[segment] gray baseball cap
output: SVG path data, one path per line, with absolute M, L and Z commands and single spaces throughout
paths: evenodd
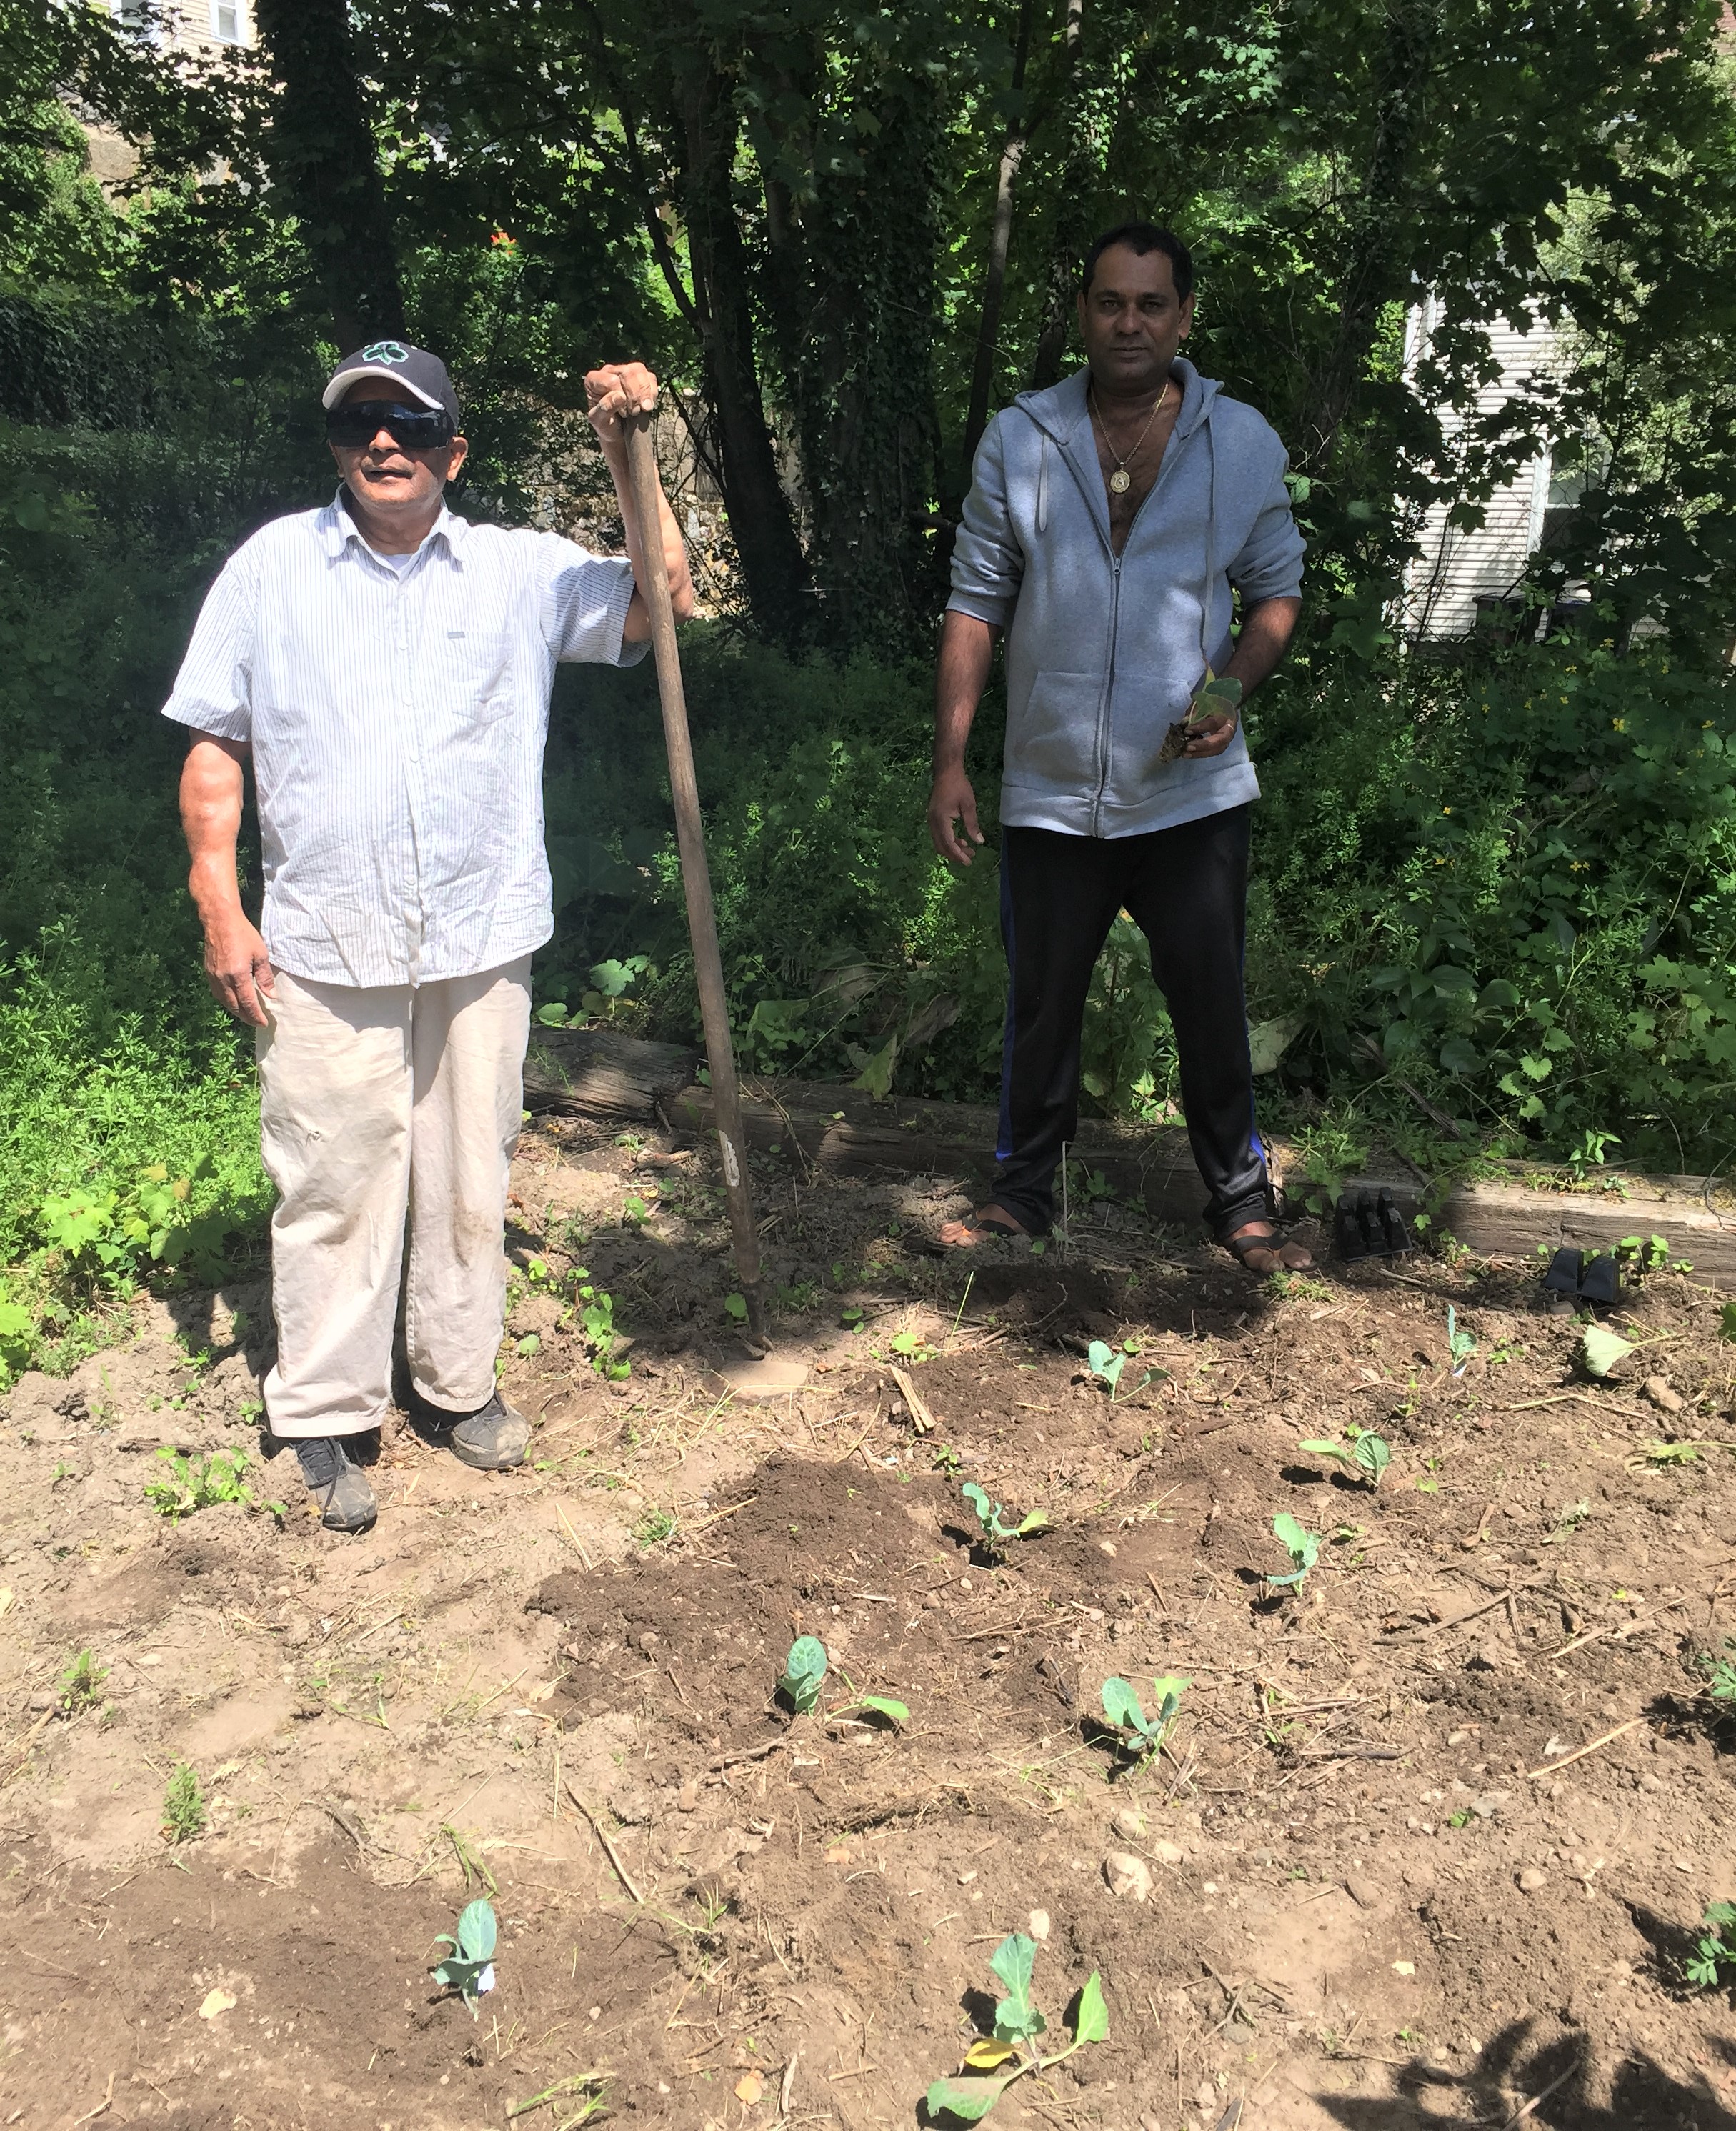
M 438 357 L 398 339 L 383 338 L 371 342 L 342 361 L 333 373 L 321 399 L 327 411 L 336 406 L 358 381 L 377 379 L 429 408 L 444 409 L 457 428 L 460 420 L 458 400 L 446 366 Z

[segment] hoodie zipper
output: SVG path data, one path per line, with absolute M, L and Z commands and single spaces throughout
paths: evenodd
M 1112 571 L 1111 587 L 1110 633 L 1106 682 L 1100 704 L 1096 742 L 1100 777 L 1093 801 L 1091 835 L 1101 837 L 1102 807 L 1110 767 L 1109 735 L 1119 641 L 1119 611 L 1123 555 L 1115 553 L 1111 541 L 1105 538 Z M 1140 518 L 1154 500 L 1176 456 L 1175 447 L 1178 440 L 1173 433 L 1156 480 L 1129 525 L 1126 545 L 1131 544 Z M 1208 403 L 1195 430 L 1188 432 L 1189 438 L 1210 419 L 1211 408 Z M 1211 492 L 1208 487 L 1208 553 L 1210 539 Z

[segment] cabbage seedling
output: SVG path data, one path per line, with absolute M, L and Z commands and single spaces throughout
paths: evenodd
M 1105 1681 L 1101 1696 L 1105 1717 L 1119 1731 L 1134 1733 L 1133 1740 L 1122 1739 L 1122 1750 L 1132 1756 L 1135 1769 L 1143 1767 L 1157 1756 L 1178 1721 L 1181 1698 L 1192 1681 L 1174 1676 L 1166 1676 L 1152 1681 L 1157 1714 L 1149 1718 L 1130 1682 L 1117 1676 Z
M 1318 1559 L 1321 1541 L 1316 1536 L 1307 1532 L 1288 1512 L 1279 1512 L 1273 1520 L 1272 1530 L 1288 1550 L 1292 1564 L 1292 1572 L 1279 1575 L 1267 1574 L 1265 1580 L 1273 1587 L 1300 1586 Z
M 1001 1503 L 991 1502 L 985 1489 L 976 1482 L 964 1484 L 961 1492 L 978 1518 L 982 1546 L 990 1555 L 1000 1555 L 1009 1540 L 1024 1538 L 1050 1526 L 1051 1520 L 1041 1508 L 1030 1511 L 1015 1525 L 1003 1521 Z
M 812 1714 L 818 1706 L 821 1686 L 827 1673 L 828 1659 L 822 1643 L 814 1636 L 802 1636 L 793 1644 L 776 1687 L 798 1713 Z M 847 1698 L 827 1711 L 828 1717 L 837 1717 L 854 1709 L 869 1708 L 900 1726 L 909 1721 L 908 1705 L 890 1697 L 858 1693 L 850 1676 L 841 1672 L 839 1677 L 850 1692 Z
M 793 1642 L 787 1657 L 785 1669 L 777 1683 L 777 1691 L 784 1695 L 798 1714 L 811 1714 L 817 1706 L 821 1686 L 827 1669 L 827 1657 L 822 1644 L 815 1637 L 804 1635 Z
M 1697 1990 L 1716 1988 L 1725 1977 L 1736 1978 L 1736 1904 L 1719 1901 L 1709 1905 L 1702 1919 L 1705 1934 L 1698 1940 L 1695 1957 L 1686 1964 L 1686 1980 Z
M 1336 1461 L 1351 1474 L 1365 1481 L 1371 1490 L 1378 1487 L 1380 1478 L 1390 1462 L 1390 1448 L 1380 1435 L 1351 1425 L 1344 1430 L 1345 1443 L 1323 1439 L 1304 1439 L 1297 1444 L 1300 1452 Z
M 1068 2058 L 1086 2045 L 1109 2039 L 1109 2023 L 1099 1975 L 1094 1971 L 1079 1993 L 1072 2043 L 1045 2057 L 1038 2052 L 1036 2038 L 1047 2032 L 1048 2020 L 1031 1999 L 1031 1985 L 1037 1947 L 1031 1938 L 1015 1932 L 1003 1940 L 990 1959 L 990 1966 L 1008 1994 L 997 2002 L 992 2036 L 978 2038 L 966 2052 L 965 2070 L 985 2076 L 942 2078 L 932 2083 L 924 2099 L 931 2119 L 946 2115 L 964 2122 L 977 2122 L 986 2115 L 1014 2081 L 1025 2073 L 1048 2070 Z
M 1118 1350 L 1100 1339 L 1091 1342 L 1087 1353 L 1087 1367 L 1093 1376 L 1109 1388 L 1112 1405 L 1119 1396 L 1119 1388 L 1128 1359 L 1137 1350 L 1131 1341 Z M 1161 1372 L 1147 1368 L 1134 1389 L 1135 1393 L 1158 1378 Z
M 436 1942 L 448 1944 L 453 1951 L 429 1971 L 444 1988 L 458 1991 L 474 2019 L 479 2018 L 478 1998 L 495 1986 L 492 1958 L 496 1942 L 496 1918 L 489 1901 L 480 1898 L 468 1904 L 458 1918 L 456 1934 L 438 1934 Z
M 1447 1327 L 1451 1372 L 1455 1377 L 1462 1376 L 1466 1367 L 1477 1352 L 1477 1342 L 1472 1335 L 1459 1329 L 1454 1308 L 1449 1304 L 1447 1310 Z
M 1611 1371 L 1635 1350 L 1632 1343 L 1602 1326 L 1590 1323 L 1583 1330 L 1580 1343 L 1580 1359 L 1588 1375 L 1597 1379 L 1607 1379 Z

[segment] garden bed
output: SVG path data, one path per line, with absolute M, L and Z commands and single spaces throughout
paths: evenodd
M 677 2127 L 910 2124 L 931 2081 L 955 2071 L 1001 1990 L 987 1961 L 1008 1932 L 1038 1939 L 1035 1992 L 1052 2024 L 1091 1972 L 1101 1975 L 1110 2038 L 1007 2092 L 994 2121 L 1085 2126 L 1296 2127 L 1507 2123 L 1633 2131 L 1734 2120 L 1729 1999 L 1683 1982 L 1706 1904 L 1729 1898 L 1729 1740 L 1698 1659 L 1736 1631 L 1734 1348 L 1703 1276 L 1654 1276 L 1614 1320 L 1645 1343 L 1603 1385 L 1575 1367 L 1576 1325 L 1543 1312 L 1532 1264 L 1416 1259 L 1265 1286 L 1120 1205 L 1039 1256 L 996 1246 L 972 1267 L 923 1247 L 962 1197 L 958 1175 L 827 1174 L 788 1137 L 755 1162 L 781 1348 L 810 1365 L 803 1391 L 767 1403 L 729 1398 L 727 1227 L 706 1152 L 553 1118 L 526 1133 L 516 1171 L 515 1295 L 505 1384 L 538 1426 L 524 1471 L 484 1477 L 390 1429 L 375 1470 L 380 1524 L 357 1541 L 321 1535 L 283 1458 L 242 1475 L 285 1519 L 230 1503 L 167 1524 L 145 1501 L 157 1448 L 253 1447 L 264 1295 L 179 1295 L 140 1310 L 138 1338 L 61 1381 L 23 1379 L 2 1423 L 7 1966 L 0 2115 L 22 2124 L 482 2126 L 567 2124 L 597 2095 L 616 2119 Z M 439 1932 L 492 1880 L 498 1978 L 475 2020 L 429 1980 Z M 1136 1767 L 1101 1722 L 1105 1678 L 1189 1680 L 1163 1751 Z M 566 1309 L 575 1266 L 611 1297 L 631 1374 L 606 1383 Z M 832 1664 L 816 1715 L 793 1717 L 772 1692 L 793 1639 L 820 1636 Z M 1393 1456 L 1377 1492 L 1297 1447 L 1377 1429 Z M 1052 1525 L 985 1557 L 963 1484 Z M 178 1844 L 160 1832 L 174 1765 L 194 1769 L 207 1822 Z M 1285 1592 L 1280 1512 L 1321 1540 L 1319 1563 Z M 61 1676 L 83 1649 L 107 1674 L 66 1714 Z M 861 1692 L 909 1705 L 896 1730 L 837 1706 Z M 1093 1341 L 1126 1355 L 1114 1400 L 1089 1365 Z M 1451 1374 L 1447 1306 L 1476 1352 Z

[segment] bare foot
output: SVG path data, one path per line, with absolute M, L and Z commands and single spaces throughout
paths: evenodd
M 973 1213 L 967 1219 L 954 1219 L 943 1224 L 937 1238 L 942 1247 L 953 1249 L 972 1247 L 999 1238 L 1026 1238 L 1029 1233 L 1004 1209 L 993 1202 Z
M 1275 1272 L 1311 1269 L 1314 1262 L 1305 1246 L 1281 1241 L 1269 1221 L 1258 1220 L 1244 1225 L 1225 1240 L 1225 1247 L 1248 1269 L 1263 1276 Z

